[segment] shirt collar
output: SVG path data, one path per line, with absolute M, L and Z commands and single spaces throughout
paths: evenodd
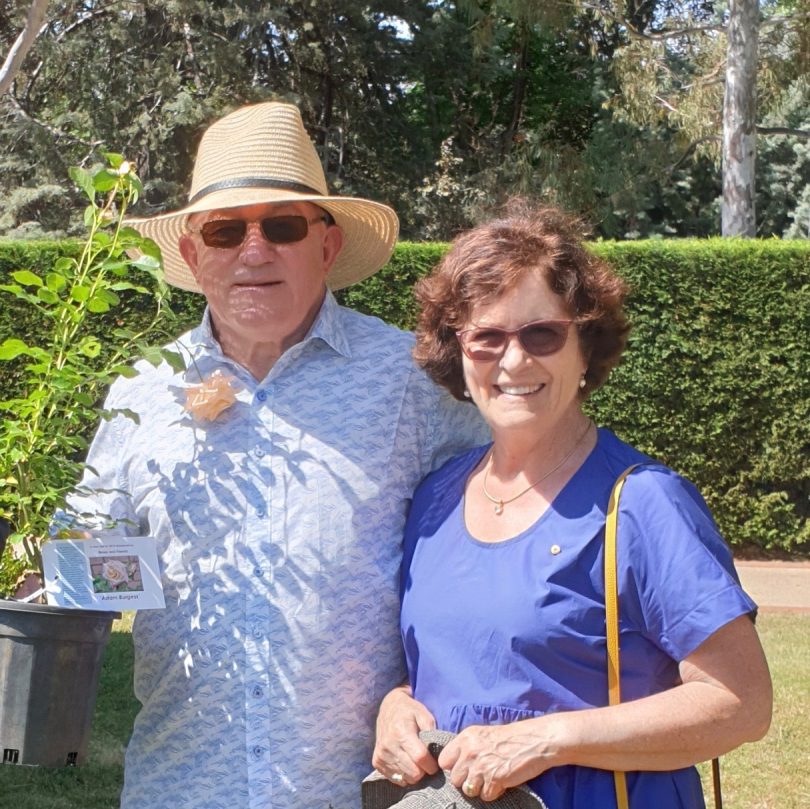
M 307 334 L 298 345 L 300 346 L 312 340 L 319 339 L 323 341 L 339 354 L 347 358 L 351 358 L 351 350 L 341 314 L 341 308 L 331 291 L 327 289 L 323 302 L 316 318 Z M 210 309 L 206 306 L 201 323 L 191 332 L 191 352 L 197 359 L 202 352 L 214 355 L 218 361 L 230 362 L 224 354 L 213 332 Z
M 322 306 L 309 332 L 302 342 L 306 342 L 313 339 L 321 339 L 339 354 L 347 358 L 351 358 L 351 350 L 341 314 L 341 309 L 332 292 L 327 289 Z

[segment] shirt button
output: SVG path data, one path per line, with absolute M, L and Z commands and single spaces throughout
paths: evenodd
M 255 567 L 253 572 L 256 577 L 262 578 L 264 574 L 264 572 L 262 568 L 258 567 Z
M 265 510 L 261 508 L 258 508 L 256 512 L 258 518 L 264 518 L 266 514 Z
M 255 686 L 252 690 L 252 696 L 255 698 L 261 698 L 263 695 L 263 689 L 259 686 Z
M 259 448 L 258 448 L 254 450 L 254 453 L 256 457 L 260 458 L 264 457 L 265 454 L 263 450 Z
M 256 395 L 257 400 L 261 402 L 265 402 L 267 398 L 267 392 L 263 390 L 259 390 Z
M 262 747 L 260 746 L 254 746 L 252 751 L 255 758 L 261 758 L 264 752 Z
M 254 625 L 252 630 L 252 634 L 254 638 L 258 639 L 262 638 L 264 634 L 260 625 Z

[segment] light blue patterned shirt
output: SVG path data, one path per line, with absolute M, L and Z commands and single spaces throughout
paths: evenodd
M 329 293 L 307 338 L 284 353 L 261 383 L 222 354 L 207 320 L 178 340 L 189 366 L 185 374 L 140 362 L 138 377 L 113 384 L 106 407 L 135 410 L 139 422 L 122 415 L 102 424 L 90 449 L 84 485 L 100 490 L 93 496 L 74 497 L 73 507 L 122 519 L 118 531 L 157 536 L 167 609 L 139 612 L 134 625 L 136 695 L 142 704 L 127 751 L 122 807 L 126 809 L 354 809 L 359 806 L 360 781 L 370 770 L 374 718 L 381 697 L 405 678 L 398 631 L 398 575 L 403 527 L 412 492 L 423 476 L 453 454 L 487 439 L 474 407 L 456 402 L 429 381 L 410 359 L 413 336 L 339 306 Z M 183 410 L 184 389 L 220 367 L 242 385 L 236 402 L 213 422 L 199 422 Z

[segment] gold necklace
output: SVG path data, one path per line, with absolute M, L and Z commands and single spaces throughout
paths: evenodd
M 570 452 L 559 462 L 539 479 L 516 495 L 506 500 L 494 497 L 487 491 L 486 485 L 491 464 L 494 453 L 494 444 L 490 452 L 490 456 L 486 466 L 482 483 L 482 491 L 486 498 L 495 505 L 494 511 L 496 515 L 502 515 L 505 505 L 512 503 L 534 488 L 565 464 L 573 455 L 588 433 L 593 422 L 589 420 L 584 431 L 579 437 Z

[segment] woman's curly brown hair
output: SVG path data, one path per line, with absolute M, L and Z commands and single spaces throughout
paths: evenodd
M 585 249 L 581 222 L 557 208 L 535 206 L 520 198 L 508 203 L 502 216 L 475 227 L 457 237 L 446 255 L 431 275 L 421 280 L 414 289 L 421 308 L 414 357 L 435 382 L 445 387 L 458 399 L 463 400 L 465 387 L 460 346 L 454 333 L 469 324 L 473 309 L 483 303 L 493 301 L 515 286 L 526 273 L 542 272 L 554 292 L 562 297 L 575 320 L 581 347 L 587 362 L 583 398 L 602 385 L 622 354 L 630 327 L 622 308 L 628 286 L 606 263 Z

